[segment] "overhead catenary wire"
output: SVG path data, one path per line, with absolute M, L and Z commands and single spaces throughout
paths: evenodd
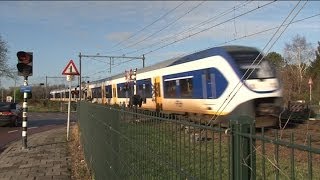
M 123 62 L 117 63 L 112 66 L 112 68 L 119 66 L 124 63 L 127 63 L 137 59 L 133 58 L 128 60 L 127 60 Z M 109 70 L 104 70 L 106 69 L 99 71 L 95 73 L 89 74 L 87 75 L 90 76 L 91 76 L 101 73 L 108 71 Z
M 247 1 L 249 2 L 245 2 L 237 6 L 235 6 L 220 13 L 219 14 L 212 17 L 193 26 L 189 28 L 175 34 L 171 36 L 167 37 L 164 38 L 159 41 L 154 42 L 153 44 L 149 45 L 144 48 L 140 48 L 139 50 L 136 50 L 125 53 L 126 54 L 131 54 L 136 53 L 143 50 L 148 49 L 156 45 L 158 45 L 161 43 L 169 41 L 167 40 L 175 39 L 179 36 L 181 36 L 191 31 L 199 28 L 209 23 L 222 17 L 227 15 L 228 14 L 233 12 L 235 8 L 237 10 L 251 3 L 251 1 Z
M 243 37 L 236 38 L 234 39 L 221 44 L 220 45 L 229 43 L 230 42 L 234 41 L 248 37 L 253 36 L 258 34 L 263 33 L 267 31 L 270 31 L 277 28 L 282 27 L 280 26 L 276 26 L 278 27 L 275 27 L 264 30 L 257 32 L 247 35 L 241 36 Z M 296 23 L 307 19 L 315 17 L 320 15 L 320 14 L 317 14 L 307 17 L 291 22 L 290 24 Z M 130 61 L 126 61 L 125 63 L 132 61 L 133 60 L 128 60 Z M 283 24 L 282 26 L 283 26 L 287 24 Z M 119 66 L 121 64 L 120 62 Z M 218 43 L 217 45 L 219 45 Z M 103 72 L 102 70 L 101 72 Z
M 120 49 L 116 51 L 121 51 L 130 47 L 133 47 L 145 41 L 155 35 L 159 33 L 165 29 L 169 27 L 182 18 L 197 8 L 205 2 L 206 1 L 203 1 L 199 3 L 194 7 L 182 15 L 180 16 L 176 19 L 164 27 L 155 32 L 141 40 L 135 43 L 129 45 L 121 49 Z
M 259 31 L 246 35 L 241 36 L 228 41 L 226 41 L 222 43 L 215 44 L 214 46 L 218 46 L 227 44 L 231 42 L 232 42 L 249 37 L 264 33 L 268 31 L 270 31 L 279 28 L 279 26 L 275 26 L 277 27 L 271 27 L 273 28 L 266 29 Z M 138 52 L 147 49 L 149 49 L 154 46 L 157 45 L 161 44 L 163 42 L 167 42 L 165 41 L 173 38 L 171 37 L 169 37 L 164 39 L 159 42 L 159 41 L 152 44 L 147 47 L 136 50 L 126 53 L 127 54 L 137 53 Z M 177 40 L 176 40 L 163 46 L 159 48 L 157 48 L 146 53 L 144 54 L 150 54 L 156 52 L 156 51 L 171 45 L 183 40 L 189 38 L 189 36 L 187 36 L 181 39 Z M 292 24 L 297 23 L 305 20 L 319 16 L 320 14 L 318 14 L 320 13 L 316 14 L 294 21 L 289 24 Z M 287 25 L 288 24 L 284 24 L 283 26 Z M 181 54 L 180 56 L 182 56 Z
M 219 115 L 213 117 L 215 121 L 220 116 L 223 111 L 231 101 L 242 86 L 241 82 L 247 74 L 248 73 L 250 68 L 248 68 L 239 81 L 233 89 L 226 98 L 225 100 L 218 109 L 217 112 L 221 112 L 217 114 Z M 291 11 L 286 18 L 282 23 L 277 30 L 273 35 L 265 46 L 262 51 L 265 49 L 275 36 L 282 26 L 290 16 L 293 12 L 300 2 L 300 0 L 296 5 Z M 261 54 L 261 51 L 252 63 L 251 66 L 253 66 L 253 65 L 258 58 Z M 239 85 L 240 85 L 240 87 L 236 92 L 236 93 L 232 95 L 232 94 Z M 212 119 L 208 122 L 209 125 Z M 262 57 L 260 61 L 259 62 L 264 58 Z M 228 103 L 225 105 L 226 101 Z M 248 75 L 247 78 L 249 77 Z
M 217 46 L 227 44 L 231 42 L 239 40 L 245 38 L 253 36 L 260 34 L 276 29 L 280 27 L 281 26 L 277 26 L 275 27 L 271 27 L 273 28 L 266 29 L 259 31 L 246 35 L 236 38 L 235 38 L 231 40 L 223 42 L 225 43 L 216 44 L 215 46 Z M 317 16 L 320 16 L 320 13 L 310 16 L 294 21 L 293 22 L 282 25 L 283 26 L 289 25 L 303 21 Z
M 243 85 L 241 82 L 246 76 L 246 80 L 248 79 L 255 69 L 256 67 L 253 66 L 256 62 L 258 60 L 258 62 L 257 64 L 261 64 L 260 63 L 273 46 L 281 36 L 290 24 L 289 22 L 287 25 L 280 34 L 274 41 L 270 46 L 266 53 L 263 56 L 259 61 L 258 59 L 262 52 L 266 49 L 271 42 L 272 40 L 280 30 L 280 28 L 284 25 L 287 20 L 291 15 L 300 3 L 302 1 L 299 1 L 286 18 L 282 23 L 277 30 L 270 39 L 263 49 L 255 59 L 251 65 L 253 68 L 252 70 L 248 70 L 250 69 L 249 67 L 241 78 L 238 83 L 230 93 L 222 104 L 219 108 L 217 112 L 219 112 L 218 115 L 213 117 L 208 123 L 208 126 L 212 121 L 212 120 L 216 121 L 223 111 L 228 105 L 239 91 L 240 89 Z M 303 4 L 303 5 L 294 16 L 290 21 L 291 23 L 294 19 L 300 12 L 304 7 L 306 5 L 307 1 Z M 247 73 L 250 71 L 251 71 L 248 76 L 247 77 Z M 227 100 L 229 101 L 224 105 Z M 235 91 L 235 92 L 233 95 L 231 94 Z M 237 88 L 238 88 L 236 91 L 235 90 Z M 224 107 L 223 108 L 223 109 L 220 108 Z M 230 98 L 229 100 L 227 99 Z
M 247 35 L 241 36 L 243 37 L 236 38 L 234 39 L 221 44 L 220 45 L 229 43 L 233 41 L 234 41 L 248 37 L 253 36 L 258 34 L 263 33 L 267 31 L 270 31 L 274 29 L 278 28 L 282 26 L 291 24 L 306 20 L 307 19 L 309 19 L 320 15 L 320 14 L 317 14 L 307 17 L 291 22 L 288 24 L 283 24 L 283 25 L 271 28 L 257 32 Z M 130 61 L 122 62 L 125 63 L 132 61 L 133 60 L 128 60 Z M 106 70 L 102 71 L 101 71 L 97 73 L 96 74 L 106 71 Z M 118 63 L 120 64 L 116 65 L 117 66 L 118 66 L 122 63 Z
M 271 4 L 275 2 L 276 1 L 271 1 L 273 2 L 269 2 L 263 5 L 248 11 L 234 17 L 228 19 L 224 21 L 209 27 L 197 32 L 182 38 L 174 41 L 172 42 L 155 49 L 147 52 L 148 53 L 143 53 L 146 55 L 152 53 L 156 51 L 164 48 L 171 45 L 181 41 L 189 38 L 199 34 L 201 33 L 209 30 L 220 25 L 233 20 L 233 19 L 238 18 L 245 15 L 250 13 L 256 10 Z
M 302 19 L 295 21 L 290 21 L 292 22 L 285 24 L 280 25 L 282 26 L 277 26 L 280 27 L 281 27 L 285 25 L 289 25 L 293 23 L 301 21 L 312 17 L 318 16 L 320 14 L 316 14 L 318 15 L 315 15 Z M 273 29 L 268 29 L 264 31 L 268 31 L 276 28 L 271 28 Z M 246 37 L 254 35 L 255 34 L 250 34 L 252 35 L 247 35 Z M 128 62 L 131 60 L 127 61 Z M 242 38 L 244 38 L 243 36 Z
M 224 23 L 225 23 L 234 19 L 242 16 L 249 13 L 254 11 L 255 10 L 263 7 L 268 5 L 272 3 L 272 2 L 265 4 L 247 12 L 239 15 L 228 20 L 218 24 L 218 25 Z M 203 3 L 205 2 L 202 2 L 200 3 L 196 6 L 194 7 L 183 15 L 179 17 L 179 18 L 172 22 L 175 22 L 180 19 L 184 16 L 189 13 L 193 10 L 199 6 Z M 230 8 L 230 9 L 218 15 L 222 16 L 227 13 L 232 12 L 233 12 L 234 8 Z M 215 17 L 208 19 L 207 22 L 210 21 L 211 21 L 216 18 L 218 17 L 216 15 Z M 210 30 L 208 29 L 208 28 L 201 31 L 194 34 L 198 34 L 207 30 Z M 243 6 L 249 3 L 250 2 L 246 2 L 246 3 L 239 5 L 239 7 Z M 185 38 L 178 40 L 180 41 L 184 39 L 188 38 L 193 35 L 190 35 Z M 157 50 L 151 50 L 153 51 L 147 52 L 150 53 L 155 51 Z M 174 42 L 170 44 L 168 45 L 170 45 L 177 42 L 176 40 L 175 42 Z M 170 24 L 165 27 L 165 28 L 169 26 Z M 213 28 L 212 26 L 209 28 Z M 161 49 L 161 47 L 157 49 Z M 203 23 L 206 21 L 202 22 Z M 216 24 L 215 26 L 217 26 Z M 164 29 L 163 27 L 162 29 Z M 168 46 L 167 44 L 166 46 Z
M 220 43 L 214 44 L 213 47 L 225 45 L 235 41 L 250 37 L 260 34 L 265 33 L 269 31 L 277 29 L 278 28 L 282 26 L 277 26 L 275 27 L 274 27 L 266 29 L 260 31 L 254 32 L 250 34 L 244 35 L 230 40 Z M 305 20 L 319 16 L 320 16 L 320 13 L 319 13 L 317 14 L 316 14 L 306 17 L 300 19 L 286 24 L 281 25 L 284 26 L 285 26 L 300 22 Z M 204 50 L 206 50 L 212 47 L 212 46 L 205 48 L 201 50 L 197 50 L 197 52 Z M 179 56 L 183 56 L 190 53 L 185 53 L 187 54 L 181 55 Z
M 187 1 L 183 1 L 183 2 L 179 4 L 174 8 L 169 11 L 154 21 L 141 29 L 132 35 L 125 39 L 121 41 L 112 47 L 111 48 L 111 49 L 116 47 L 120 45 L 124 42 L 134 37 L 140 33 L 141 32 L 145 30 L 149 27 L 151 26 L 165 17 L 174 11 L 186 2 Z M 116 50 L 114 51 L 106 52 L 109 53 L 118 51 L 120 50 Z

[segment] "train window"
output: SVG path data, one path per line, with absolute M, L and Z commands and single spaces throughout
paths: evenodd
M 152 97 L 151 86 L 150 84 L 140 84 L 139 86 L 138 84 L 137 95 L 138 93 L 141 97 L 146 98 L 150 98 Z
M 193 91 L 193 89 L 192 78 L 187 78 L 189 79 L 180 79 L 180 93 L 182 98 L 187 98 L 192 97 Z
M 125 92 L 123 87 L 118 87 L 118 92 L 117 90 L 118 95 L 118 98 L 125 98 Z
M 177 96 L 176 93 L 176 80 L 171 80 L 173 81 L 165 81 L 164 84 L 164 93 L 166 98 L 175 98 Z
M 137 81 L 137 94 L 138 94 L 143 98 L 151 98 L 152 96 L 151 80 L 152 79 L 143 79 L 145 80 L 141 80 Z
M 111 85 L 107 85 L 109 86 L 105 86 L 106 98 L 112 98 L 112 89 Z
M 250 64 L 240 64 L 240 69 L 243 75 L 248 71 L 245 78 L 247 79 L 261 79 L 274 78 L 276 74 L 274 70 L 270 64 L 265 60 L 264 60 L 258 65 L 254 65 L 254 66 Z M 249 78 L 248 77 L 249 75 Z
M 206 72 L 206 77 L 207 81 L 211 81 L 211 77 L 209 69 L 207 69 Z
M 244 75 L 246 71 L 248 71 L 246 74 L 245 79 L 260 79 L 273 78 L 276 76 L 274 68 L 271 66 L 267 60 L 263 59 L 262 60 L 263 56 L 259 51 L 255 50 L 245 50 L 239 51 L 233 50 L 235 51 L 229 51 L 230 54 L 238 65 L 240 69 L 241 75 Z M 261 60 L 260 64 L 257 63 Z
M 101 91 L 101 87 L 95 87 L 97 88 L 92 88 L 92 98 L 101 98 L 102 96 Z
M 61 97 L 60 93 L 55 93 L 55 98 L 61 98 Z
M 131 96 L 131 92 L 133 91 L 133 87 L 132 89 L 131 85 L 127 85 L 127 87 L 125 83 L 122 83 L 117 85 L 117 90 L 118 98 L 127 98 Z

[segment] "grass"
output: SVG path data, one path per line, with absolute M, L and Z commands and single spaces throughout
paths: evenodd
M 181 126 L 180 122 L 153 118 L 146 118 L 130 116 L 130 112 L 125 112 L 125 114 L 119 118 L 115 111 L 96 106 L 91 112 L 89 106 L 85 106 L 80 120 L 85 150 L 90 166 L 98 179 L 104 179 L 108 177 L 112 179 L 223 179 L 229 179 L 232 174 L 230 161 L 231 162 L 230 136 L 222 133 L 209 130 L 201 136 L 199 126 L 195 127 Z M 265 149 L 266 153 L 262 153 L 261 142 L 257 141 L 255 146 L 256 160 L 256 179 L 274 179 L 278 173 L 280 179 L 310 179 L 311 175 L 313 179 L 320 179 L 320 174 L 318 170 L 320 167 L 319 154 L 312 154 L 312 174 L 309 174 L 308 167 L 307 153 L 296 150 L 294 152 L 294 162 L 291 161 L 291 155 L 292 149 L 285 147 L 279 147 L 279 164 L 276 168 L 275 151 L 272 143 L 266 144 Z M 240 163 L 245 161 L 241 158 Z M 198 138 L 203 140 L 197 141 Z
M 210 177 L 217 179 L 229 176 L 229 162 L 227 154 L 228 146 L 224 143 L 218 143 L 219 135 L 216 133 L 216 140 L 212 141 L 196 141 L 193 133 L 184 133 L 184 130 L 180 129 L 176 126 L 169 123 L 162 122 L 158 123 L 154 122 L 150 123 L 134 123 L 126 122 L 120 123 L 119 128 L 115 130 L 109 127 L 109 121 L 99 125 L 92 119 L 89 120 L 94 127 L 94 132 L 85 132 L 91 135 L 86 141 L 89 144 L 86 144 L 88 155 L 92 156 L 93 167 L 97 177 L 102 179 L 105 177 L 116 177 L 120 179 L 171 179 L 175 177 L 179 179 L 207 179 Z M 84 128 L 90 128 L 86 124 Z
M 31 112 L 67 112 L 68 110 L 68 103 L 66 102 L 61 102 L 41 100 L 29 100 L 28 103 L 28 111 Z M 74 111 L 76 108 L 76 104 L 77 103 L 73 102 L 71 104 L 71 111 Z
M 69 154 L 71 157 L 71 179 L 74 180 L 88 180 L 92 179 L 89 168 L 87 166 L 84 156 L 83 150 L 80 143 L 80 136 L 78 128 L 78 125 L 73 125 L 75 126 L 71 126 L 70 137 L 70 139 L 68 145 L 68 150 Z

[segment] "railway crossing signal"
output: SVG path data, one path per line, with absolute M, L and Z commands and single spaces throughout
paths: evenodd
M 31 98 L 32 96 L 31 89 L 28 85 L 28 76 L 32 76 L 33 70 L 33 52 L 29 52 L 19 51 L 17 54 L 18 61 L 17 66 L 18 72 L 18 76 L 24 76 L 24 81 L 23 88 L 24 86 L 23 95 L 24 99 L 23 103 L 22 132 L 22 147 L 23 149 L 27 149 L 27 128 L 28 130 L 27 123 L 28 119 L 27 112 L 28 107 L 27 103 L 27 99 Z
M 33 52 L 28 52 L 21 51 L 17 52 L 18 63 L 17 66 L 18 72 L 18 76 L 32 76 L 33 70 Z

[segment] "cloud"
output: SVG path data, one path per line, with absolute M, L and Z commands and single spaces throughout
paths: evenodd
M 133 34 L 130 32 L 113 32 L 111 33 L 110 33 L 105 36 L 108 41 L 119 42 L 120 42 L 130 37 Z

